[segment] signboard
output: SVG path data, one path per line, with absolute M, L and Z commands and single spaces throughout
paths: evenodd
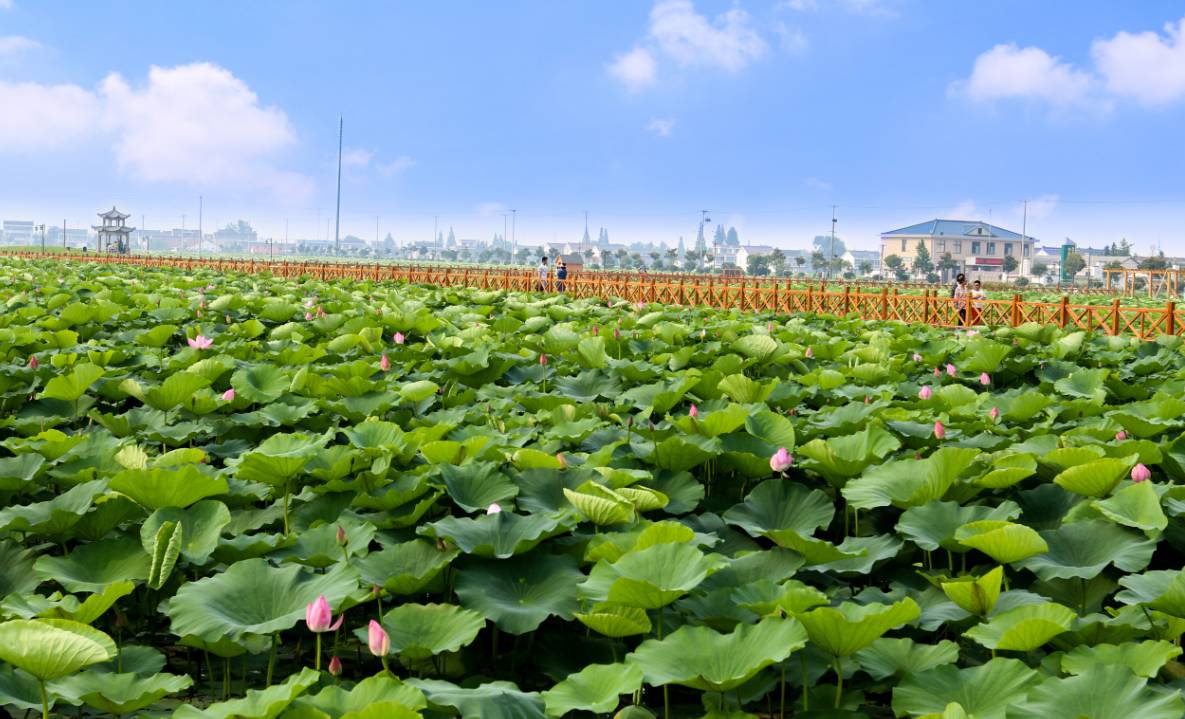
M 1003 259 L 999 258 L 975 258 L 975 264 L 981 266 L 1003 266 Z

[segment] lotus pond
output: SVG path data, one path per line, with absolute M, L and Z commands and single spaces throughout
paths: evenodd
M 5 260 L 0 266 L 0 704 L 16 716 L 339 717 L 730 717 L 1061 719 L 1177 719 L 1185 713 L 1180 638 L 1185 629 L 1185 359 L 1178 337 L 1144 343 L 1033 326 L 967 333 L 832 317 L 774 317 L 513 294 Z

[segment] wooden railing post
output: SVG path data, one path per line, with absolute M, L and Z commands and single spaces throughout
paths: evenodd
M 1014 293 L 1012 302 L 1011 313 L 1011 327 L 1018 327 L 1021 323 L 1021 295 L 1018 293 Z
M 888 319 L 888 288 L 882 288 L 880 308 L 880 319 L 884 320 Z
M 813 312 L 814 302 L 813 286 L 808 283 L 806 293 L 807 301 L 806 312 Z
M 1063 295 L 1060 303 L 1058 324 L 1060 328 L 1064 329 L 1068 321 L 1068 304 L 1069 300 L 1067 295 Z
M 1173 300 L 1169 300 L 1166 304 L 1166 312 L 1165 333 L 1171 336 L 1176 334 L 1175 319 L 1175 303 Z
M 850 287 L 845 284 L 843 295 L 843 314 L 845 315 L 850 312 Z
M 1110 328 L 1110 334 L 1113 336 L 1117 336 L 1120 331 L 1120 313 L 1121 301 L 1119 298 L 1115 298 L 1112 303 L 1112 314 Z

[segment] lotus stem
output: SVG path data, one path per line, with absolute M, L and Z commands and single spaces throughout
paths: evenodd
M 784 719 L 785 717 L 786 680 L 786 667 L 784 661 L 781 668 L 780 706 L 778 715 L 779 719 Z
M 837 677 L 837 682 L 834 708 L 838 710 L 841 708 L 842 701 L 843 683 L 842 661 L 840 657 L 836 656 L 834 660 L 834 667 Z
M 320 672 L 322 647 L 321 644 L 321 635 L 319 632 L 315 634 L 315 656 L 314 667 L 315 671 Z
M 271 687 L 278 648 L 278 634 L 272 634 L 272 643 L 266 671 L 266 687 Z
M 809 711 L 809 690 L 807 666 L 805 653 L 801 653 L 800 657 L 802 672 L 803 694 L 803 711 Z
M 42 719 L 48 719 L 49 715 L 48 708 L 49 707 L 48 700 L 48 695 L 44 680 L 38 679 L 39 683 L 42 707 Z
M 285 490 L 283 502 L 283 533 L 286 538 L 289 534 L 289 520 L 288 516 L 289 500 L 289 495 L 288 484 L 285 482 Z

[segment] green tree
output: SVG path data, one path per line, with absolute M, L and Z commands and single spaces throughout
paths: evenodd
M 804 266 L 806 262 L 806 258 L 801 255 L 797 255 L 793 258 L 796 264 L 800 269 Z
M 914 273 L 923 275 L 932 272 L 934 267 L 930 254 L 925 244 L 924 240 L 919 240 L 917 246 L 916 254 L 913 265 Z
M 1005 257 L 1002 265 L 1004 273 L 1010 274 L 1016 270 L 1018 266 L 1018 262 L 1014 256 L 1009 255 Z
M 727 239 L 725 230 L 722 225 L 717 225 L 713 241 L 714 245 L 720 246 L 726 244 Z
M 1138 265 L 1139 269 L 1147 270 L 1152 269 L 1165 269 L 1169 266 L 1167 260 L 1162 252 L 1157 256 L 1151 256 L 1140 261 Z
M 812 271 L 816 272 L 820 272 L 825 269 L 827 262 L 827 256 L 820 250 L 817 249 L 811 253 L 810 259 L 812 267 Z
M 768 256 L 768 264 L 775 273 L 780 275 L 784 272 L 787 259 L 784 253 L 781 249 L 776 249 Z
M 730 227 L 727 233 L 726 240 L 726 244 L 733 246 L 740 246 L 739 237 L 737 231 L 735 227 Z
M 1068 253 L 1063 270 L 1066 276 L 1072 281 L 1074 277 L 1086 267 L 1086 261 L 1077 251 L 1072 251 Z
M 903 261 L 901 257 L 895 254 L 889 254 L 884 259 L 884 266 L 895 273 L 902 270 L 903 266 Z
M 1120 244 L 1118 248 L 1118 255 L 1123 256 L 1131 256 L 1131 245 L 1129 241 L 1125 238 L 1121 238 Z
M 959 263 L 954 259 L 950 253 L 944 253 L 936 264 L 936 268 L 946 277 L 952 276 L 959 269 Z
M 1048 265 L 1042 263 L 1038 263 L 1033 265 L 1029 273 L 1035 277 L 1041 277 L 1048 273 Z
M 869 275 L 872 271 L 873 266 L 871 262 L 867 260 L 863 260 L 858 263 L 858 267 L 859 273 L 863 276 Z
M 748 274 L 756 276 L 763 276 L 769 274 L 769 257 L 764 255 L 752 255 L 747 258 L 747 265 L 746 270 Z

